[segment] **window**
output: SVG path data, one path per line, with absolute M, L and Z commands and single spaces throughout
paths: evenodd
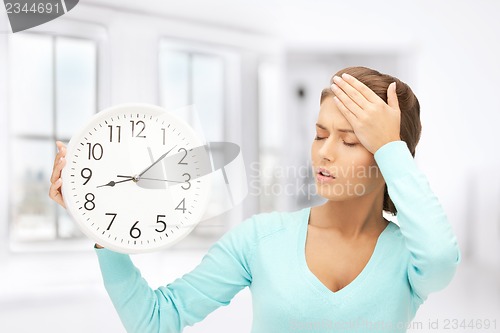
M 225 66 L 223 57 L 219 55 L 172 49 L 166 43 L 161 46 L 160 55 L 160 97 L 162 106 L 169 110 L 174 111 L 190 105 L 196 105 L 200 122 L 204 124 L 203 131 L 206 138 L 212 141 L 221 141 L 225 138 L 224 123 L 224 76 Z M 189 119 L 190 115 L 184 115 L 177 113 L 192 123 L 193 119 Z
M 259 135 L 259 163 L 255 163 L 251 168 L 251 172 L 257 172 L 259 188 L 258 189 L 260 210 L 266 212 L 278 209 L 284 197 L 289 197 L 295 193 L 284 193 L 284 178 L 285 174 L 279 170 L 279 166 L 282 161 L 283 141 L 285 137 L 284 126 L 278 125 L 283 123 L 279 98 L 281 86 L 280 83 L 280 70 L 279 65 L 270 61 L 262 61 L 259 65 L 258 69 Z
M 97 109 L 97 44 L 94 40 L 32 33 L 9 34 L 8 47 L 9 93 L 10 164 L 9 169 L 11 180 L 9 212 L 10 218 L 9 236 L 13 246 L 28 243 L 77 238 L 83 236 L 65 211 L 48 198 L 49 180 L 52 169 L 52 162 L 56 152 L 55 141 L 60 140 L 67 143 L 72 135 Z

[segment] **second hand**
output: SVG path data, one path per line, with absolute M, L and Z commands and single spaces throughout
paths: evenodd
M 142 177 L 138 180 L 145 180 L 162 181 L 169 182 L 184 183 L 184 181 L 176 181 L 172 180 L 162 179 L 150 178 Z M 116 177 L 120 178 L 135 179 L 136 177 L 131 176 L 117 175 Z M 136 183 L 138 181 L 137 179 Z

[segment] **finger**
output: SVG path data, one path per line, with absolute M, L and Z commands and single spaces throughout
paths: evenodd
M 54 168 L 58 163 L 60 160 L 61 156 L 62 156 L 60 151 L 59 150 L 54 159 L 53 168 L 54 170 Z
M 332 84 L 331 88 L 334 93 L 342 103 L 345 108 L 346 108 L 353 114 L 357 117 L 363 110 L 360 106 L 356 103 L 339 87 L 334 83 L 335 84 Z
M 357 119 L 356 115 L 349 110 L 340 100 L 337 96 L 334 96 L 333 98 L 336 105 L 339 110 L 353 127 L 354 130 L 354 124 L 357 120 Z
M 60 148 L 64 147 L 64 146 L 63 142 L 58 140 L 57 142 L 56 140 L 56 145 L 58 149 L 59 152 Z
M 342 89 L 342 90 L 352 101 L 358 105 L 361 110 L 366 110 L 368 109 L 368 105 L 370 102 L 365 98 L 363 94 L 357 90 L 357 88 L 338 76 L 334 76 L 333 81 L 334 79 L 334 84 L 335 84 Z
M 54 164 L 52 173 L 50 178 L 50 182 L 53 183 L 56 181 L 61 177 L 62 166 L 65 162 L 65 159 L 61 157 L 58 161 Z
M 57 153 L 55 158 L 54 161 L 54 167 L 56 166 L 59 161 L 60 161 L 61 157 L 65 157 L 66 155 L 66 148 L 62 142 L 58 141 L 56 143 L 58 149 L 58 153 Z
M 51 183 L 53 183 L 60 179 L 62 170 L 66 164 L 66 159 L 63 157 L 61 157 L 57 164 L 54 165 L 53 171 L 50 179 Z
M 62 142 L 58 141 L 56 143 L 58 147 L 59 152 L 57 153 L 55 158 L 54 160 L 53 171 L 53 175 L 55 174 L 55 170 L 56 168 L 64 159 L 66 155 L 66 148 Z
M 60 141 L 56 141 L 56 145 L 58 149 L 58 153 L 59 153 L 63 156 L 67 155 L 66 154 L 66 150 L 67 151 L 66 145 Z
M 342 79 L 357 90 L 359 93 L 363 95 L 365 99 L 371 103 L 375 103 L 381 101 L 379 100 L 383 100 L 372 90 L 363 83 L 352 76 L 346 73 L 342 73 Z
M 55 182 L 51 184 L 49 191 L 49 197 L 60 205 L 65 208 L 65 206 L 61 191 L 62 181 L 61 177 Z
M 388 103 L 387 103 L 391 108 L 395 109 L 400 110 L 399 105 L 398 99 L 396 91 L 396 82 L 394 82 L 389 85 L 387 92 L 388 99 Z

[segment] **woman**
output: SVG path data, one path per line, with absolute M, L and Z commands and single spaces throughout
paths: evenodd
M 198 322 L 220 306 L 227 305 L 236 293 L 248 286 L 252 292 L 253 316 L 252 332 L 404 332 L 418 309 L 430 293 L 444 288 L 452 279 L 461 258 L 455 235 L 438 200 L 431 190 L 426 178 L 417 168 L 413 158 L 421 130 L 418 100 L 406 84 L 395 78 L 364 67 L 353 67 L 340 70 L 332 79 L 330 87 L 322 91 L 315 138 L 311 149 L 314 174 L 319 195 L 327 199 L 325 204 L 296 211 L 264 213 L 254 215 L 232 229 L 213 245 L 195 269 L 163 287 L 153 291 L 127 256 L 96 246 L 96 250 L 106 288 L 121 319 L 128 332 L 180 332 L 186 326 Z M 65 147 L 58 142 L 58 151 L 51 180 L 50 197 L 63 206 L 60 175 L 65 163 Z M 383 218 L 383 210 L 398 216 L 398 225 Z

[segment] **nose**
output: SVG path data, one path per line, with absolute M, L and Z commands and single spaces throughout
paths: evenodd
M 335 158 L 336 150 L 335 143 L 333 139 L 333 136 L 331 136 L 324 140 L 323 139 L 323 143 L 320 148 L 318 152 L 321 158 L 329 161 L 333 161 Z

